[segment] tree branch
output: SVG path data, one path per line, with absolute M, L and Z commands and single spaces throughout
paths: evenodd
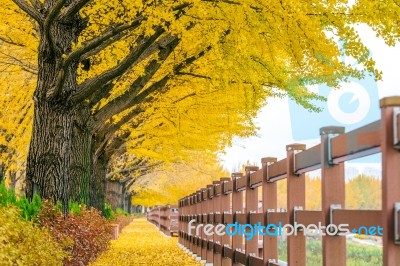
M 12 0 L 18 7 L 26 13 L 32 18 L 40 24 L 44 23 L 43 22 L 43 18 L 41 14 L 34 8 L 28 4 L 25 0 Z
M 138 170 L 148 170 L 157 166 L 161 165 L 164 162 L 158 162 L 153 164 L 144 166 L 137 166 L 129 168 L 127 168 L 115 171 L 110 173 L 106 175 L 106 178 L 109 179 L 113 176 L 117 174 L 130 172 Z
M 110 81 L 123 74 L 128 69 L 133 67 L 139 63 L 138 59 L 146 49 L 148 47 L 160 37 L 164 33 L 164 29 L 158 27 L 153 35 L 144 39 L 134 48 L 131 51 L 118 65 L 110 69 L 105 72 L 94 78 L 89 79 L 79 85 L 77 92 L 70 96 L 70 100 L 75 103 L 82 101 L 91 96 L 101 85 Z
M 78 13 L 81 8 L 82 8 L 92 0 L 75 0 L 73 3 L 68 6 L 62 14 L 61 13 L 59 17 L 61 20 L 65 20 L 65 19 L 75 15 L 77 13 Z
M 140 16 L 134 20 L 131 24 L 124 24 L 116 26 L 111 26 L 106 30 L 101 35 L 90 40 L 82 44 L 82 46 L 69 54 L 65 61 L 65 66 L 68 67 L 71 62 L 75 60 L 81 60 L 83 55 L 95 49 L 101 45 L 102 49 L 109 45 L 118 40 L 119 39 L 114 37 L 122 33 L 123 33 L 127 30 L 131 30 L 135 29 L 140 26 L 145 17 Z
M 44 22 L 44 33 L 45 37 L 49 44 L 51 49 L 53 50 L 53 41 L 51 37 L 50 30 L 52 24 L 59 13 L 62 7 L 63 7 L 67 0 L 58 0 L 53 6 L 50 10 L 50 11 L 46 18 Z

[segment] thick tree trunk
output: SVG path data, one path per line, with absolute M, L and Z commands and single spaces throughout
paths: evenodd
M 32 198 L 34 191 L 42 197 L 62 202 L 64 211 L 66 213 L 70 194 L 69 190 L 71 169 L 71 156 L 74 122 L 77 112 L 76 108 L 68 100 L 70 95 L 77 90 L 77 83 L 76 78 L 78 62 L 74 62 L 65 70 L 60 70 L 63 63 L 63 56 L 71 51 L 72 43 L 77 41 L 81 26 L 81 20 L 76 16 L 68 21 L 60 22 L 54 20 L 49 30 L 41 26 L 39 32 L 40 36 L 38 66 L 38 79 L 34 97 L 35 102 L 33 128 L 27 163 L 26 178 L 26 191 L 28 198 Z M 57 86 L 57 81 L 62 73 L 64 78 L 61 86 Z
M 103 211 L 105 202 L 106 182 L 106 176 L 109 162 L 109 158 L 102 155 L 99 156 L 94 156 L 93 160 L 92 171 L 90 179 L 89 196 L 89 206 L 93 207 L 99 210 Z
M 54 201 L 61 201 L 65 209 L 68 203 L 69 196 L 70 156 L 72 139 L 73 117 L 73 112 L 67 108 L 55 103 L 50 103 L 40 99 L 35 105 L 35 110 L 33 131 L 27 163 L 27 195 L 31 200 L 34 192 L 38 193 L 42 198 L 48 198 Z
M 90 114 L 90 110 L 88 108 L 82 107 L 79 112 L 80 116 L 74 121 L 72 145 L 71 154 L 71 164 L 70 193 L 70 200 L 83 203 L 87 205 L 89 198 L 89 184 L 91 172 L 92 156 L 91 149 L 92 139 L 92 135 L 91 131 L 87 128 L 85 122 L 88 119 L 81 119 L 84 118 L 88 118 Z

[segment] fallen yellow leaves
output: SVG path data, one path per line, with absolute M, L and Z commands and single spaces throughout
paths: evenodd
M 103 266 L 108 265 L 116 266 L 141 265 L 180 266 L 196 266 L 201 264 L 197 262 L 177 246 L 178 239 L 173 237 L 167 237 L 158 231 L 156 227 L 148 222 L 143 218 L 140 219 L 136 219 L 122 231 L 118 240 L 112 240 L 109 249 L 100 256 L 91 266 Z

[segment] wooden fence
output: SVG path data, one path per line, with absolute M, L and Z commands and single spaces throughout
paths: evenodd
M 283 265 L 278 259 L 278 239 L 274 236 L 264 235 L 261 240 L 257 237 L 245 242 L 243 236 L 235 235 L 231 237 L 227 235 L 221 236 L 216 235 L 208 236 L 201 230 L 199 235 L 188 235 L 188 221 L 195 220 L 194 226 L 201 224 L 229 224 L 237 222 L 241 224 L 255 224 L 259 222 L 263 225 L 274 224 L 302 224 L 306 226 L 314 224 L 330 225 L 349 224 L 349 229 L 365 226 L 379 226 L 383 228 L 383 265 L 388 266 L 400 265 L 400 210 L 400 96 L 381 99 L 381 119 L 351 132 L 345 133 L 342 127 L 325 127 L 320 129 L 321 143 L 308 149 L 302 144 L 286 145 L 287 157 L 281 160 L 269 157 L 261 159 L 262 167 L 246 167 L 245 174 L 235 173 L 229 178 L 224 178 L 179 200 L 179 243 L 201 259 L 216 266 L 223 265 L 249 265 L 253 266 L 270 265 Z M 381 152 L 382 158 L 382 210 L 345 210 L 345 185 L 344 162 L 350 160 Z M 346 265 L 346 236 L 327 235 L 322 237 L 323 265 Z M 307 210 L 305 204 L 306 199 L 305 186 L 305 173 L 318 169 L 321 169 L 321 210 Z M 287 264 L 292 265 L 306 265 L 306 239 L 303 231 L 294 236 L 287 236 Z M 287 210 L 281 211 L 277 210 L 277 181 L 287 178 Z M 263 197 L 259 206 L 258 194 L 259 188 Z
M 178 206 L 172 205 L 167 205 L 163 206 L 157 206 L 151 209 L 147 214 L 147 220 L 152 223 L 158 227 L 160 231 L 167 235 L 171 236 L 175 234 L 178 234 Z

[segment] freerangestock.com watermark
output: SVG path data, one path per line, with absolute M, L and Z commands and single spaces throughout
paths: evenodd
M 260 221 L 256 224 L 240 224 L 236 222 L 231 224 L 219 224 L 215 225 L 211 224 L 201 224 L 193 225 L 197 221 L 193 219 L 188 223 L 188 234 L 193 235 L 194 234 L 199 236 L 202 233 L 207 236 L 211 236 L 215 234 L 219 236 L 227 235 L 232 236 L 237 235 L 244 236 L 246 240 L 250 240 L 254 237 L 259 235 L 264 236 L 294 236 L 298 234 L 298 232 L 303 232 L 305 236 L 314 236 L 319 235 L 323 236 L 327 235 L 332 236 L 338 235 L 339 236 L 344 236 L 349 233 L 362 234 L 376 236 L 383 236 L 383 228 L 379 226 L 369 226 L 371 227 L 362 226 L 358 228 L 349 229 L 349 224 L 331 224 L 324 226 L 319 221 L 318 225 L 314 224 L 305 225 L 298 223 L 284 225 L 280 222 L 277 224 L 262 225 Z

